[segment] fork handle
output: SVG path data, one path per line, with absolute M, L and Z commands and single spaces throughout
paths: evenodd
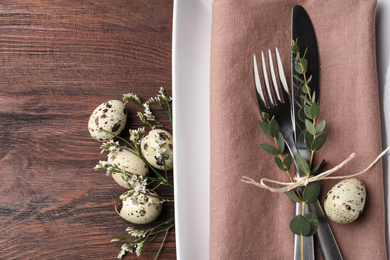
M 316 233 L 316 236 L 318 240 L 323 258 L 325 260 L 343 260 L 341 253 L 337 244 L 332 231 L 325 217 L 324 213 L 318 200 L 316 202 L 309 204 L 310 210 L 317 216 L 318 220 L 318 229 Z

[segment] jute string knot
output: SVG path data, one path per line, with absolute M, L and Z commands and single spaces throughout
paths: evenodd
M 390 145 L 366 168 L 362 171 L 354 174 L 343 176 L 329 176 L 340 169 L 353 159 L 355 157 L 355 153 L 353 153 L 346 159 L 338 165 L 331 169 L 314 176 L 294 177 L 293 182 L 282 182 L 266 178 L 261 178 L 259 183 L 251 178 L 244 176 L 241 178 L 244 183 L 254 184 L 253 185 L 269 190 L 273 192 L 286 192 L 302 186 L 307 186 L 309 183 L 322 180 L 335 179 L 343 179 L 355 177 L 366 172 L 370 169 L 390 150 Z M 268 184 L 275 184 L 279 186 L 279 188 L 272 187 Z

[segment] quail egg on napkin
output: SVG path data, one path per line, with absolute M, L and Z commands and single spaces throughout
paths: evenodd
M 363 210 L 365 204 L 366 198 L 366 189 L 364 184 L 359 180 L 355 178 L 350 178 L 341 181 L 334 185 L 327 194 L 325 198 L 324 207 L 326 214 L 330 219 L 338 223 L 350 223 L 354 221 L 359 217 Z

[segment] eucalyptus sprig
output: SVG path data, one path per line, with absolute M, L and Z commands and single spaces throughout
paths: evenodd
M 314 153 L 323 147 L 327 138 L 327 134 L 324 130 L 326 125 L 325 121 L 319 121 L 320 113 L 320 108 L 316 100 L 316 93 L 310 89 L 310 84 L 312 76 L 307 75 L 307 69 L 308 63 L 306 57 L 307 49 L 302 56 L 296 41 L 293 41 L 290 48 L 293 55 L 294 87 L 297 88 L 299 99 L 294 101 L 299 105 L 298 116 L 305 126 L 299 138 L 303 138 L 306 147 L 311 153 L 310 160 L 308 163 L 298 152 L 294 155 L 297 166 L 300 172 L 305 174 L 307 178 L 312 175 L 324 164 L 325 160 L 313 167 L 313 161 Z M 317 216 L 313 213 L 304 213 L 305 205 L 316 201 L 320 192 L 320 182 L 316 181 L 298 189 L 292 190 L 285 192 L 288 197 L 295 202 L 302 204 L 302 210 L 301 214 L 294 217 L 290 223 L 290 229 L 295 234 L 301 236 L 301 257 L 303 260 L 303 240 L 304 236 L 312 236 L 317 232 L 318 226 L 318 221 Z M 273 145 L 266 143 L 261 143 L 260 146 L 269 153 L 275 156 L 274 160 L 278 168 L 286 173 L 290 182 L 294 182 L 289 170 L 292 162 L 292 156 L 285 153 L 285 143 L 283 135 L 280 133 L 278 124 L 274 117 L 270 118 L 269 113 L 261 112 L 262 121 L 259 121 L 259 127 L 265 135 L 273 139 Z

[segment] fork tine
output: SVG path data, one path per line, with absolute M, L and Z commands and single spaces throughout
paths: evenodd
M 278 72 L 280 81 L 282 85 L 282 90 L 284 93 L 285 91 L 284 96 L 287 95 L 290 99 L 290 95 L 286 79 L 283 68 L 279 52 L 277 47 L 275 47 L 275 53 L 277 61 Z
M 275 103 L 274 102 L 273 100 L 271 91 L 269 83 L 268 75 L 265 61 L 264 54 L 261 50 L 261 55 L 262 67 L 263 73 L 264 83 L 266 87 L 267 97 L 268 99 L 268 103 L 270 107 L 273 107 Z
M 261 109 L 261 110 L 265 110 L 267 108 L 265 100 L 261 86 L 260 79 L 257 62 L 255 53 L 254 55 L 253 53 L 252 58 L 253 68 L 254 80 L 257 94 L 259 105 L 260 103 Z
M 276 79 L 275 72 L 271 51 L 269 48 L 267 51 L 268 53 L 269 61 L 270 75 L 271 73 L 272 86 L 277 98 L 278 101 L 279 99 L 279 102 L 282 102 L 279 91 L 278 86 Z

